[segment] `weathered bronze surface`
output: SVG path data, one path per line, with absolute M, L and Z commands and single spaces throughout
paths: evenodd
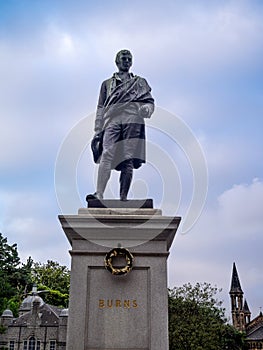
M 113 169 L 120 171 L 120 200 L 125 201 L 129 191 L 133 174 L 133 169 L 139 168 L 145 161 L 145 127 L 144 118 L 150 118 L 154 110 L 154 100 L 151 94 L 151 89 L 146 80 L 141 77 L 129 72 L 132 65 L 132 54 L 127 50 L 122 50 L 117 53 L 115 62 L 118 68 L 118 72 L 114 73 L 112 77 L 106 80 L 102 83 L 97 108 L 95 123 L 95 134 L 92 143 L 92 149 L 95 162 L 99 164 L 96 193 L 87 196 L 87 200 L 94 199 L 103 199 L 103 195 L 112 170 Z

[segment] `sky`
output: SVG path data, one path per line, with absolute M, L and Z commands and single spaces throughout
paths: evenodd
M 173 244 L 168 261 L 168 279 L 170 287 L 179 286 L 185 283 L 208 282 L 223 289 L 219 297 L 229 310 L 229 293 L 232 264 L 236 263 L 242 287 L 253 317 L 257 316 L 263 303 L 262 247 L 263 243 L 263 140 L 262 136 L 263 124 L 263 2 L 254 0 L 146 1 L 115 1 L 0 0 L 0 116 L 1 120 L 0 137 L 0 231 L 10 244 L 17 243 L 20 257 L 23 262 L 30 256 L 36 261 L 54 260 L 70 267 L 69 245 L 57 218 L 59 214 L 76 214 L 80 207 L 86 207 L 85 195 L 94 191 L 97 167 L 92 160 L 89 144 L 93 134 L 94 117 L 101 82 L 116 72 L 115 55 L 121 48 L 129 49 L 133 55 L 133 72 L 146 78 L 151 87 L 157 108 L 151 119 L 147 121 L 147 164 L 135 172 L 131 194 L 132 198 L 153 198 L 155 207 L 163 210 L 163 215 L 183 217 Z M 116 198 L 118 191 L 118 174 L 114 173 L 111 178 L 106 194 L 110 198 Z

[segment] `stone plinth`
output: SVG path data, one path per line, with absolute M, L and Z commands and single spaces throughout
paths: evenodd
M 168 350 L 167 276 L 167 259 L 171 245 L 180 222 L 180 217 L 164 217 L 159 210 L 148 208 L 84 208 L 79 210 L 78 215 L 59 216 L 62 227 L 72 247 L 70 253 L 72 257 L 70 296 L 67 345 L 67 350 Z M 104 259 L 107 252 L 116 247 L 128 248 L 134 257 L 133 268 L 128 274 L 120 276 L 113 275 L 104 268 Z M 118 258 L 113 262 L 118 266 Z M 119 262 L 122 267 L 125 260 Z

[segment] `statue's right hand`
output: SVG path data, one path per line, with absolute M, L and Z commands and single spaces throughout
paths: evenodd
M 151 114 L 150 113 L 150 109 L 148 105 L 146 104 L 142 105 L 141 104 L 139 111 L 140 115 L 144 118 L 149 118 Z

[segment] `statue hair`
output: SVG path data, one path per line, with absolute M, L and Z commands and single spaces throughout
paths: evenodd
M 123 54 L 130 55 L 132 58 L 132 55 L 130 51 L 126 49 L 122 49 L 124 50 L 120 50 L 116 55 L 115 62 L 117 63 L 119 62 L 119 58 L 121 54 Z

